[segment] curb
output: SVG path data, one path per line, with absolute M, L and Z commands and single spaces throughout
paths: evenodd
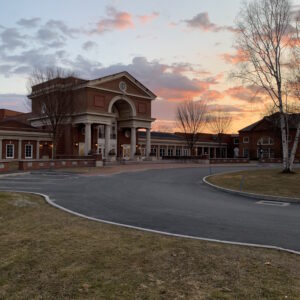
M 171 237 L 189 239 L 217 243 L 221 244 L 230 245 L 249 247 L 261 249 L 275 250 L 283 252 L 286 252 L 291 254 L 300 255 L 300 251 L 293 250 L 276 246 L 269 245 L 239 242 L 206 238 L 199 237 L 172 233 L 140 227 L 105 220 L 87 216 L 73 211 L 63 207 L 53 202 L 48 195 L 40 193 L 24 191 L 2 190 L 0 191 L 3 192 L 22 193 L 36 195 L 43 197 L 46 202 L 51 206 L 63 211 L 81 218 L 96 222 L 117 226 L 125 228 L 133 229 L 155 234 L 158 234 Z
M 226 188 L 210 183 L 207 179 L 216 175 L 223 174 L 227 174 L 227 173 L 218 173 L 220 174 L 209 175 L 203 178 L 203 182 L 213 188 L 224 192 L 249 198 L 256 199 L 272 201 L 281 202 L 289 202 L 297 204 L 300 204 L 300 198 L 283 197 L 279 197 L 275 196 L 261 194 L 249 193 L 236 190 L 234 190 Z M 228 174 L 231 173 L 233 172 L 229 172 Z

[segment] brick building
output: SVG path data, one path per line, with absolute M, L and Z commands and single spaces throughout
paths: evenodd
M 122 72 L 93 80 L 87 80 L 71 77 L 63 79 L 54 79 L 52 84 L 72 83 L 72 112 L 64 123 L 62 133 L 57 146 L 57 156 L 62 158 L 86 156 L 92 153 L 100 153 L 104 158 L 108 158 L 112 155 L 125 159 L 134 159 L 137 153 L 146 158 L 151 154 L 158 158 L 163 157 L 187 156 L 191 155 L 182 134 L 176 133 L 150 132 L 152 122 L 151 103 L 157 96 L 127 72 Z M 32 93 L 29 97 L 32 103 L 32 113 L 22 113 L 4 109 L 0 109 L 0 160 L 45 159 L 52 158 L 52 148 L 51 133 L 43 120 L 43 90 L 46 86 L 42 84 L 32 87 Z M 199 133 L 199 140 L 196 145 L 194 155 L 201 157 L 218 158 L 247 157 L 251 159 L 258 159 L 260 154 L 263 158 L 281 158 L 281 143 L 279 125 L 274 126 L 276 118 L 271 116 L 263 119 L 239 131 L 239 135 L 223 134 L 221 140 L 214 134 Z M 295 134 L 295 122 L 291 120 L 290 129 L 291 141 Z M 298 149 L 296 157 L 300 159 L 300 149 Z
M 239 156 L 246 157 L 253 159 L 281 159 L 282 157 L 281 134 L 279 120 L 279 114 L 277 113 L 270 116 L 267 116 L 256 122 L 244 128 L 239 131 Z M 297 124 L 300 117 L 300 114 L 294 114 L 289 116 L 289 147 L 291 151 L 296 132 Z M 298 161 L 300 158 L 300 148 L 298 144 L 296 155 Z
M 147 134 L 147 156 L 150 152 L 150 132 L 151 124 L 154 120 L 151 116 L 151 103 L 157 96 L 153 93 L 127 72 L 119 73 L 89 81 L 71 77 L 69 78 L 56 80 L 55 84 L 64 83 L 61 81 L 68 81 L 73 83 L 72 114 L 68 120 L 64 125 L 64 130 L 57 146 L 57 156 L 85 156 L 93 152 L 98 152 L 108 159 L 109 154 L 115 153 L 119 156 L 125 156 L 129 158 L 133 158 L 136 152 L 136 148 L 138 143 L 137 136 L 137 131 L 141 129 L 146 130 Z M 44 124 L 41 112 L 43 109 L 43 94 L 44 84 L 33 86 L 32 93 L 29 97 L 32 102 L 32 116 L 30 120 L 31 125 L 38 128 L 42 128 Z
M 36 128 L 30 125 L 28 118 L 32 115 L 3 109 L 0 109 L 0 160 L 12 160 L 50 158 L 52 154 L 52 144 L 49 132 L 45 130 Z

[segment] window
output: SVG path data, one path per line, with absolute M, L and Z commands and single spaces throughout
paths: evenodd
M 274 139 L 269 137 L 263 137 L 259 139 L 257 143 L 257 145 L 273 145 L 274 143 Z
M 184 148 L 183 151 L 183 156 L 188 156 L 188 149 Z
M 257 157 L 260 158 L 274 158 L 275 155 L 274 150 L 274 149 L 269 148 L 261 149 L 263 148 L 258 148 L 257 151 Z
M 104 139 L 105 137 L 105 130 L 104 125 L 99 125 L 98 129 L 99 127 L 99 139 Z
M 160 157 L 166 156 L 165 155 L 165 149 L 164 148 L 160 148 Z
M 244 157 L 248 158 L 249 156 L 249 149 L 247 148 L 243 148 L 243 157 Z
M 14 158 L 14 144 L 7 144 L 6 147 L 6 158 Z
M 173 148 L 168 148 L 168 156 L 173 156 Z
M 157 151 L 156 147 L 151 147 L 151 153 L 156 156 L 157 152 Z
M 243 143 L 249 143 L 249 137 L 243 137 Z
M 240 144 L 239 143 L 239 138 L 237 136 L 235 139 L 234 137 L 233 143 L 234 141 L 234 145 Z
M 181 156 L 181 150 L 178 146 L 176 149 L 176 156 Z
M 30 144 L 26 144 L 25 147 L 25 158 L 31 158 L 33 157 L 32 153 L 33 155 L 33 146 Z

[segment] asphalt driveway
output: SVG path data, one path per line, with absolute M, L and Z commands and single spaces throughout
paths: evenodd
M 300 204 L 292 204 L 285 206 L 261 205 L 257 200 L 229 194 L 218 191 L 202 183 L 202 178 L 210 173 L 209 168 L 205 167 L 193 168 L 169 169 L 143 171 L 104 176 L 86 176 L 52 171 L 48 172 L 38 172 L 11 177 L 0 178 L 0 190 L 31 191 L 48 195 L 54 203 L 63 207 L 84 215 L 112 222 L 170 233 L 217 240 L 273 246 L 300 251 Z M 212 173 L 229 171 L 244 168 L 222 167 L 214 167 Z

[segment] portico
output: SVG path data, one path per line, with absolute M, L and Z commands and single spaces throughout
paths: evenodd
M 142 130 L 146 131 L 147 148 L 146 153 L 146 157 L 150 156 L 151 146 L 151 137 L 150 132 L 151 128 L 151 124 L 154 120 L 151 116 L 151 101 L 157 97 L 130 75 L 125 72 L 87 82 L 85 85 L 87 91 L 86 95 L 87 107 L 86 111 L 78 111 L 73 114 L 72 119 L 73 132 L 71 137 L 74 147 L 72 155 L 86 156 L 92 153 L 99 153 L 107 160 L 116 157 L 134 160 L 138 150 L 138 131 Z

